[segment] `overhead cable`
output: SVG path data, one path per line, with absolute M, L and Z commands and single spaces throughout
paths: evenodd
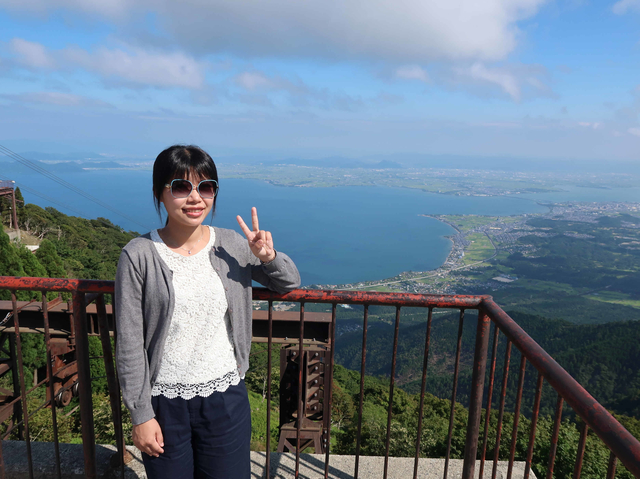
M 110 211 L 145 229 L 150 229 L 147 225 L 143 225 L 133 218 L 118 210 L 61 178 L 57 176 L 53 173 L 34 162 L 25 158 L 18 154 L 1 145 L 0 146 L 0 152 L 27 167 L 39 173 L 66 188 Z
M 76 214 L 84 219 L 93 221 L 97 221 L 108 227 L 114 228 L 124 232 L 124 229 L 117 225 L 107 222 L 100 218 L 90 218 L 90 216 L 66 204 L 62 203 L 57 200 L 27 186 L 4 177 L 0 176 L 0 181 L 11 181 L 22 190 L 27 191 L 31 194 Z

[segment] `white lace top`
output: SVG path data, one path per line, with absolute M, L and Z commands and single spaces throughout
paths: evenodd
M 210 239 L 206 246 L 200 251 L 190 256 L 184 256 L 169 249 L 162 240 L 156 230 L 151 232 L 151 237 L 159 254 L 173 272 L 173 287 L 175 294 L 175 304 L 165 345 L 159 372 L 152 391 L 153 396 L 162 395 L 169 398 L 181 397 L 188 400 L 196 396 L 208 397 L 211 393 L 224 391 L 231 385 L 237 385 L 240 380 L 235 357 L 226 297 L 221 279 L 215 271 L 210 261 L 210 251 L 214 243 L 215 233 L 213 228 L 209 227 Z

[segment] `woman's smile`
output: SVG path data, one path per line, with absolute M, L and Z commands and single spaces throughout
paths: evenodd
M 203 208 L 183 208 L 183 210 L 187 216 L 194 218 L 201 216 L 204 210 Z

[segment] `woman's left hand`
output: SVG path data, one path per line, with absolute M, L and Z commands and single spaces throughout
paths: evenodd
M 260 230 L 258 219 L 257 210 L 254 206 L 251 211 L 253 230 L 250 230 L 241 217 L 238 214 L 237 220 L 248 241 L 249 246 L 253 254 L 263 262 L 267 263 L 274 260 L 276 255 L 273 245 L 272 234 L 268 231 Z

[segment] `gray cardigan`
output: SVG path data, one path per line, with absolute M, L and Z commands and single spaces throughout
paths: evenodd
M 174 292 L 172 284 L 172 272 L 157 252 L 148 233 L 129 242 L 124 248 L 120 256 L 117 269 L 115 288 L 116 325 L 118 336 L 116 355 L 117 368 L 125 405 L 130 410 L 133 424 L 140 424 L 155 417 L 151 402 L 151 391 L 159 371 L 165 342 L 174 308 Z M 281 294 L 290 291 L 300 286 L 300 278 L 296 267 L 289 257 L 280 252 L 270 264 L 262 264 L 251 252 L 246 239 L 233 230 L 215 228 L 215 241 L 210 254 L 211 263 L 220 277 L 226 293 L 232 330 L 234 347 L 239 372 L 242 376 L 248 369 L 252 335 L 252 279 Z

